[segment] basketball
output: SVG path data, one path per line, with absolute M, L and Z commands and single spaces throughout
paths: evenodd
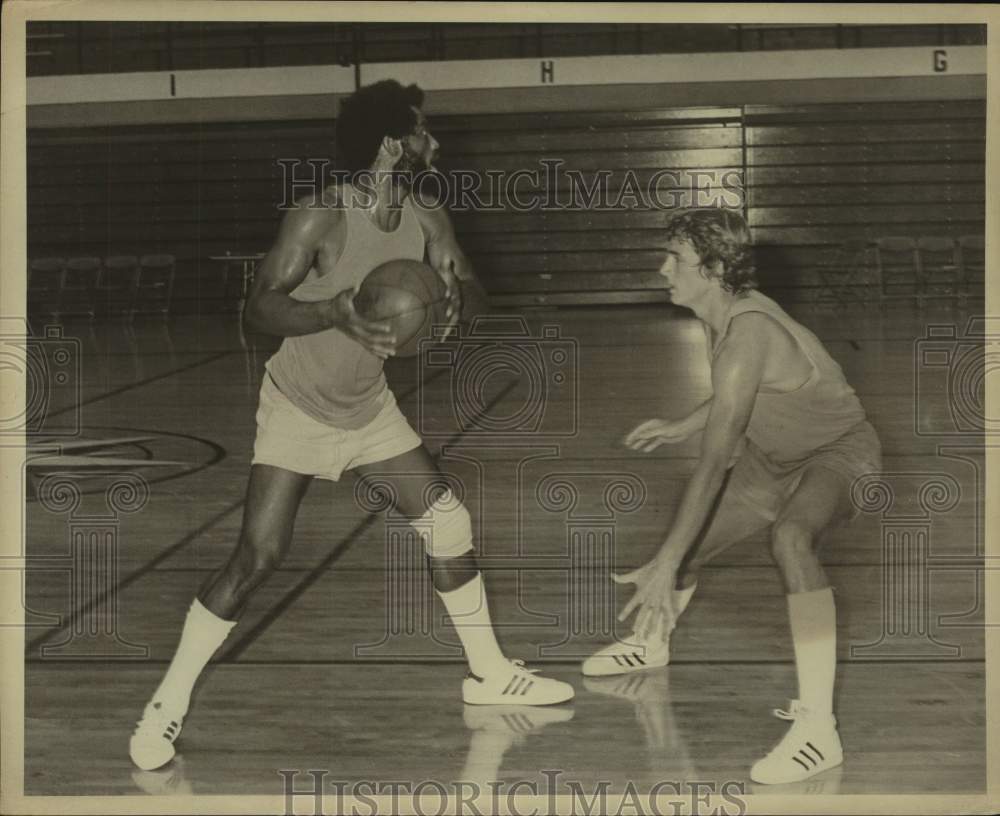
M 432 338 L 432 326 L 446 324 L 446 291 L 444 283 L 436 272 L 424 263 L 411 260 L 393 260 L 379 266 L 365 277 L 354 300 L 355 307 L 361 316 L 369 320 L 389 323 L 397 341 L 396 356 L 411 357 L 418 353 L 421 340 Z

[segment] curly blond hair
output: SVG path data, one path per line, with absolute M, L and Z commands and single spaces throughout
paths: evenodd
M 721 284 L 728 293 L 739 294 L 757 287 L 756 270 L 753 262 L 752 241 L 748 225 L 741 215 L 734 210 L 711 207 L 683 211 L 671 217 L 666 226 L 667 239 L 678 238 L 689 241 L 705 266 L 713 266 L 718 260 L 722 266 Z

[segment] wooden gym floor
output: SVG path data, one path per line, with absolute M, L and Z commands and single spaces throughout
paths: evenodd
M 648 787 L 662 780 L 745 781 L 749 766 L 781 737 L 787 725 L 769 715 L 797 693 L 785 603 L 763 532 L 732 548 L 705 572 L 700 590 L 674 636 L 671 667 L 624 678 L 585 680 L 578 671 L 581 658 L 611 638 L 610 624 L 628 592 L 614 593 L 606 572 L 635 566 L 651 556 L 671 517 L 698 450 L 694 441 L 640 456 L 619 445 L 624 432 L 651 415 L 682 415 L 709 393 L 702 334 L 695 321 L 664 306 L 524 310 L 531 337 L 480 346 L 478 368 L 393 360 L 387 370 L 402 407 L 462 489 L 476 522 L 495 622 L 506 651 L 577 687 L 574 704 L 550 709 L 465 709 L 459 696 L 464 664 L 442 607 L 429 592 L 423 562 L 393 518 L 374 513 L 348 474 L 339 485 L 316 481 L 303 504 L 290 557 L 259 593 L 199 688 L 172 766 L 154 774 L 133 770 L 127 755 L 127 736 L 174 650 L 188 605 L 203 580 L 226 558 L 238 532 L 254 430 L 257 387 L 269 347 L 240 336 L 236 319 L 137 319 L 135 323 L 66 323 L 65 334 L 80 340 L 81 386 L 53 390 L 49 430 L 71 429 L 78 405 L 82 439 L 105 441 L 77 454 L 156 461 L 162 464 L 32 468 L 29 488 L 38 492 L 52 471 L 69 473 L 85 493 L 77 510 L 47 507 L 29 495 L 26 527 L 29 558 L 25 714 L 25 791 L 26 795 L 282 794 L 280 769 L 326 769 L 337 780 L 536 780 L 544 769 L 558 769 L 590 790 L 599 781 Z M 969 313 L 895 306 L 887 313 L 802 308 L 794 312 L 823 339 L 860 395 L 882 439 L 894 506 L 866 513 L 828 538 L 822 556 L 837 590 L 839 620 L 837 708 L 846 755 L 843 767 L 789 793 L 974 793 L 986 791 L 982 572 L 982 441 L 930 434 L 950 418 L 941 367 L 914 368 L 914 356 L 929 324 L 965 325 Z M 101 523 L 117 551 L 89 580 L 70 570 L 70 536 Z M 109 471 L 140 473 L 150 487 L 147 502 L 107 523 Z M 482 412 L 478 420 L 454 416 L 452 393 Z M 910 554 L 885 554 L 882 539 L 911 542 Z M 470 422 L 505 432 L 484 439 Z M 523 424 L 541 418 L 538 433 Z

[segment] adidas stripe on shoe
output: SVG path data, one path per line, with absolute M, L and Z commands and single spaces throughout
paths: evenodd
M 753 765 L 750 772 L 750 780 L 762 784 L 783 784 L 801 781 L 840 765 L 843 760 L 842 746 L 836 726 L 836 720 L 832 714 L 814 712 L 805 707 L 797 700 L 792 700 L 789 711 L 775 710 L 774 714 L 781 719 L 792 721 L 793 725 L 782 739 L 768 755 Z
M 151 701 L 147 706 L 130 739 L 129 748 L 130 757 L 135 765 L 145 771 L 155 770 L 168 763 L 175 755 L 174 743 L 179 735 L 182 727 L 185 712 L 175 709 L 160 701 Z
M 470 673 L 463 682 L 462 690 L 464 702 L 471 705 L 550 705 L 564 702 L 574 697 L 574 688 L 565 682 L 538 676 L 536 671 L 525 668 L 523 661 L 513 660 L 508 662 L 508 669 L 498 671 L 486 677 L 478 677 Z

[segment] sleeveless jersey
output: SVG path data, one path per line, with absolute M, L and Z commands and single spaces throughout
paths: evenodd
M 378 414 L 387 385 L 383 372 L 383 362 L 336 327 L 311 334 L 286 338 L 265 367 L 281 392 L 303 412 L 320 422 L 343 429 L 354 430 L 365 426 Z M 385 262 L 396 259 L 423 260 L 425 244 L 423 232 L 409 198 L 404 202 L 398 227 L 392 232 L 380 231 L 363 211 L 352 206 L 350 187 L 343 196 L 346 224 L 343 250 L 333 269 L 323 272 L 313 266 L 305 278 L 289 295 L 297 301 L 313 302 L 332 298 L 342 291 L 361 283 L 368 273 Z
M 715 356 L 733 318 L 746 312 L 762 312 L 778 322 L 788 331 L 811 364 L 812 372 L 804 384 L 790 392 L 779 392 L 762 387 L 758 392 L 746 434 L 747 439 L 776 464 L 791 464 L 806 459 L 819 448 L 838 439 L 867 417 L 855 392 L 847 382 L 839 365 L 832 358 L 815 335 L 790 317 L 776 302 L 752 289 L 731 308 L 726 325 L 712 349 Z

